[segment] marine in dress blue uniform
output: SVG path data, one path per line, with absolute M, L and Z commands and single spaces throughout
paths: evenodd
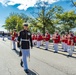
M 18 38 L 18 45 L 19 43 L 20 45 L 22 54 L 22 58 L 24 70 L 26 73 L 29 73 L 28 69 L 27 58 L 28 57 L 30 56 L 30 45 L 32 49 L 33 45 L 32 40 L 31 33 L 28 29 L 28 24 L 24 23 L 23 22 L 24 28 L 22 31 L 20 31 Z M 22 44 L 20 44 L 20 43 L 21 43 Z

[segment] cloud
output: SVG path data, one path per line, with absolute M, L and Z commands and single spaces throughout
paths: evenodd
M 7 2 L 10 0 L 0 0 L 0 3 L 3 3 L 1 4 L 7 6 Z
M 21 4 L 17 7 L 19 10 L 28 10 L 26 9 L 30 7 L 34 7 L 34 5 L 38 2 L 36 1 L 40 1 L 38 0 L 0 0 L 0 4 L 1 3 L 5 6 L 13 5 L 17 4 Z M 49 4 L 51 4 L 60 0 L 41 0 L 42 1 L 48 2 L 46 1 L 48 1 Z

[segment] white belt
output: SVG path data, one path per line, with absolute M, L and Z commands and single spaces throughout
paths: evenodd
M 25 39 L 21 39 L 21 41 L 30 41 L 26 39 Z

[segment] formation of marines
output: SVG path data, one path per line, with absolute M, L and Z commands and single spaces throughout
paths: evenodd
M 76 37 L 72 31 L 70 31 L 68 32 L 70 33 L 66 32 L 60 36 L 61 35 L 57 32 L 59 31 L 57 31 L 52 35 L 51 36 L 47 30 L 45 36 L 43 36 L 43 35 L 39 33 L 35 34 L 32 34 L 33 45 L 36 45 L 37 49 L 38 47 L 39 49 L 41 44 L 42 46 L 44 41 L 45 43 L 45 50 L 48 50 L 49 46 L 49 41 L 52 40 L 53 41 L 54 53 L 58 53 L 59 47 L 58 49 L 58 44 L 61 43 L 62 44 L 62 48 L 64 52 L 68 52 L 68 56 L 72 56 L 74 49 L 74 48 L 76 41 Z
M 18 35 L 16 31 L 16 30 L 15 28 L 11 34 L 12 45 L 12 49 L 15 50 L 16 50 L 16 43 Z
M 29 73 L 27 61 L 27 57 L 30 57 L 30 46 L 31 48 L 35 47 L 40 48 L 42 44 L 42 47 L 44 44 L 44 49 L 47 50 L 49 49 L 50 40 L 54 41 L 53 42 L 54 53 L 58 53 L 59 47 L 58 49 L 58 44 L 61 43 L 62 44 L 62 48 L 64 52 L 68 52 L 68 56 L 70 56 L 71 57 L 73 53 L 75 44 L 76 42 L 76 37 L 72 31 L 68 32 L 70 33 L 66 32 L 60 36 L 60 35 L 57 30 L 53 35 L 49 35 L 51 34 L 47 31 L 46 31 L 45 35 L 41 34 L 40 32 L 31 34 L 31 33 L 28 29 L 28 24 L 24 23 L 23 25 L 24 29 L 17 34 L 15 30 L 13 32 L 11 38 L 13 47 L 12 45 L 12 49 L 16 50 L 16 44 L 15 43 L 17 39 L 17 45 L 20 50 L 20 51 L 22 54 L 22 59 L 20 64 L 22 65 L 20 66 L 23 66 L 25 72 L 28 73 Z

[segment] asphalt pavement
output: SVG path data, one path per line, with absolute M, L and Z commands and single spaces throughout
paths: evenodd
M 6 38 L 5 37 L 5 41 L 2 40 L 2 38 L 0 38 L 0 75 L 76 75 L 76 51 L 74 51 L 73 56 L 74 57 L 67 57 L 68 53 L 67 52 L 63 52 L 63 50 L 61 48 L 61 44 L 59 44 L 59 51 L 58 53 L 54 53 L 53 46 L 53 44 L 51 43 L 49 44 L 49 48 L 48 52 L 47 50 L 44 50 L 44 46 L 42 46 L 39 48 L 33 47 L 35 48 L 31 49 L 30 53 L 31 52 L 30 62 L 28 57 L 29 72 L 29 74 L 26 74 L 23 69 L 20 65 L 21 56 L 20 58 L 18 54 L 19 52 L 19 51 L 18 47 L 16 51 L 12 50 L 11 45 L 12 45 L 11 41 Z

